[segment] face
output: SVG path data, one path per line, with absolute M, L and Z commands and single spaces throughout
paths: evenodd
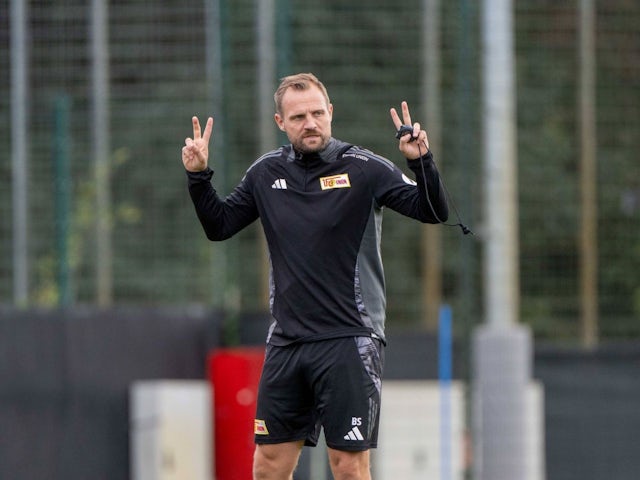
M 289 140 L 296 150 L 303 153 L 309 153 L 324 150 L 331 137 L 332 105 L 327 103 L 323 94 L 315 85 L 305 90 L 296 90 L 289 88 L 285 93 L 282 99 L 282 114 L 275 113 L 275 120 L 279 128 L 286 133 Z

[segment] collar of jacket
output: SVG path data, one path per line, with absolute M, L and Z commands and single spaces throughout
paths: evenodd
M 328 163 L 335 162 L 341 154 L 339 153 L 344 153 L 344 148 L 350 145 L 332 137 L 325 148 L 319 152 L 305 153 L 297 152 L 292 147 L 287 159 L 306 166 L 311 166 L 318 163 Z

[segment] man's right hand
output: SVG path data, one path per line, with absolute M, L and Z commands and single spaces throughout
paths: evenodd
M 193 131 L 193 138 L 185 138 L 185 145 L 182 149 L 182 160 L 186 170 L 192 172 L 198 172 L 206 169 L 208 162 L 208 146 L 210 137 L 212 132 L 213 122 L 213 118 L 209 116 L 203 133 L 201 135 L 201 129 L 198 117 L 192 117 Z

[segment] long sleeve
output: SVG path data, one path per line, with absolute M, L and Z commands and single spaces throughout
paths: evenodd
M 446 222 L 448 218 L 448 204 L 443 186 L 439 174 L 435 165 L 431 151 L 429 151 L 419 159 L 407 161 L 409 167 L 414 173 L 416 177 L 416 182 L 419 194 L 420 211 L 422 212 L 421 221 L 429 223 L 437 223 Z
M 209 168 L 201 172 L 187 172 L 189 192 L 199 219 L 208 239 L 215 241 L 224 240 L 232 236 L 247 226 L 258 218 L 258 212 L 246 176 L 230 195 L 223 200 L 218 195 L 210 182 L 214 172 Z
M 428 152 L 420 158 L 406 161 L 415 176 L 415 180 L 409 178 L 396 166 L 391 162 L 381 157 L 373 156 L 369 157 L 374 161 L 367 170 L 371 178 L 375 198 L 378 205 L 388 207 L 404 215 L 418 220 L 424 223 L 438 223 L 446 221 L 448 217 L 448 207 L 444 190 L 441 184 L 440 177 L 434 163 L 431 152 Z

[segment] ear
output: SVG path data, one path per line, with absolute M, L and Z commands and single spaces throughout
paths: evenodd
M 280 130 L 284 132 L 285 130 L 284 126 L 284 122 L 281 116 L 277 113 L 274 115 L 274 119 Z

